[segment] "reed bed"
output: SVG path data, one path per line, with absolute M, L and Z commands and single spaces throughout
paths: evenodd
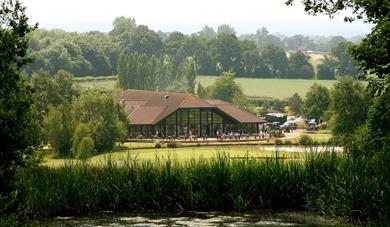
M 328 214 L 347 217 L 361 222 L 388 217 L 389 210 L 385 210 L 388 194 L 385 200 L 381 197 L 380 178 L 374 178 L 375 172 L 362 172 L 362 163 L 352 162 L 348 157 L 331 152 L 309 154 L 305 161 L 291 161 L 275 158 L 263 160 L 247 158 L 239 160 L 229 158 L 226 153 L 218 153 L 214 159 L 194 159 L 184 162 L 175 162 L 170 159 L 162 159 L 139 161 L 128 158 L 120 163 L 107 159 L 105 165 L 92 165 L 87 162 L 67 163 L 60 167 L 53 168 L 42 166 L 32 169 L 26 169 L 19 174 L 19 181 L 26 195 L 25 205 L 34 217 L 47 217 L 61 215 L 84 215 L 101 211 L 143 211 L 178 212 L 194 210 L 199 211 L 238 211 L 261 210 L 311 210 Z

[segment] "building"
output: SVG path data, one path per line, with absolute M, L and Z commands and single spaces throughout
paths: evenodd
M 128 89 L 117 95 L 115 99 L 123 104 L 126 112 L 130 121 L 130 137 L 136 137 L 140 135 L 147 137 L 151 137 L 158 132 L 163 136 L 180 137 L 187 137 L 190 133 L 195 136 L 201 136 L 206 135 L 209 137 L 215 137 L 217 129 L 221 129 L 228 132 L 242 132 L 246 134 L 251 134 L 258 133 L 259 129 L 259 124 L 265 123 L 266 121 L 223 101 L 217 100 L 203 100 L 190 94 L 161 92 Z

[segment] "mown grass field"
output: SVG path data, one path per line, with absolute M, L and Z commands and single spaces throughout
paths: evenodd
M 246 146 L 211 146 L 191 147 L 169 148 L 164 148 L 154 149 L 149 148 L 139 149 L 128 149 L 124 146 L 121 150 L 117 149 L 116 151 L 100 154 L 90 158 L 89 163 L 96 165 L 102 165 L 106 164 L 108 159 L 119 162 L 119 163 L 129 159 L 139 161 L 165 161 L 169 159 L 175 162 L 184 162 L 192 160 L 192 159 L 197 160 L 203 159 L 208 160 L 216 157 L 220 154 L 224 154 L 228 155 L 230 159 L 245 159 L 243 158 L 264 159 L 270 158 L 276 156 L 276 152 L 263 150 L 262 146 L 250 145 Z M 62 158 L 56 158 L 53 154 L 44 157 L 42 164 L 47 166 L 54 167 L 63 166 L 66 162 L 78 161 L 74 159 Z M 305 153 L 296 153 L 279 151 L 277 155 L 282 158 L 291 159 L 302 159 L 305 157 Z
M 80 86 L 84 88 L 96 88 L 115 89 L 117 86 L 117 77 L 115 76 L 94 77 L 93 77 L 90 76 L 86 77 L 79 77 L 74 79 L 75 84 Z
M 244 93 L 249 96 L 260 97 L 268 97 L 281 99 L 285 99 L 290 97 L 296 92 L 303 97 L 311 86 L 315 83 L 320 84 L 330 89 L 334 84 L 336 80 L 313 80 L 291 79 L 270 79 L 248 78 L 237 78 L 236 81 L 240 84 L 243 89 Z M 117 85 L 117 81 L 115 76 L 108 76 L 110 77 L 84 78 L 76 79 L 75 82 L 82 87 L 87 88 L 91 88 L 95 87 L 99 88 L 114 89 Z M 208 86 L 212 84 L 217 77 L 215 76 L 197 76 L 197 82 L 199 82 L 204 86 Z
M 236 78 L 236 82 L 241 85 L 245 94 L 249 96 L 262 97 L 268 97 L 281 99 L 285 99 L 290 97 L 296 92 L 302 97 L 304 97 L 309 88 L 315 83 L 320 84 L 328 88 L 332 88 L 336 80 L 314 80 L 292 79 L 270 79 L 248 78 Z M 199 82 L 204 86 L 209 86 L 214 82 L 217 77 L 213 76 L 197 76 L 197 82 Z
M 306 156 L 306 152 L 294 152 L 282 151 L 284 150 L 279 148 L 286 145 L 286 140 L 290 141 L 290 144 L 298 144 L 298 138 L 293 138 L 291 139 L 282 139 L 282 144 L 278 146 L 278 153 L 276 153 L 275 140 L 273 139 L 266 141 L 257 141 L 245 142 L 238 146 L 238 142 L 231 142 L 233 145 L 207 145 L 195 146 L 191 143 L 182 144 L 182 147 L 176 148 L 167 148 L 166 144 L 162 144 L 162 148 L 155 149 L 153 143 L 128 142 L 113 151 L 96 155 L 89 159 L 89 163 L 96 165 L 104 165 L 108 159 L 119 162 L 119 163 L 129 159 L 139 161 L 165 161 L 169 159 L 175 162 L 183 162 L 202 159 L 209 160 L 216 157 L 220 154 L 225 154 L 231 159 L 243 159 L 247 158 L 259 160 L 278 157 L 289 160 L 303 160 Z M 53 167 L 58 167 L 70 162 L 77 162 L 77 160 L 63 157 L 59 157 L 53 153 L 51 153 L 44 156 L 42 163 L 42 165 Z M 326 142 L 331 138 L 331 134 L 307 134 L 316 142 Z M 310 152 L 310 147 L 305 149 Z

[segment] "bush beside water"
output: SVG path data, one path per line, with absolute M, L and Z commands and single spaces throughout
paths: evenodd
M 169 159 L 165 161 L 139 161 L 129 160 L 119 164 L 109 160 L 106 165 L 92 166 L 87 163 L 67 164 L 60 168 L 39 167 L 35 169 L 27 169 L 19 173 L 19 183 L 25 196 L 22 200 L 32 216 L 81 215 L 105 210 L 122 211 L 142 211 L 149 210 L 175 212 L 182 210 L 213 211 L 243 211 L 269 209 L 274 210 L 310 210 L 328 214 L 347 217 L 359 222 L 389 220 L 389 204 L 388 185 L 383 186 L 384 179 L 379 177 L 377 170 L 361 167 L 370 164 L 364 160 L 357 160 L 334 153 L 319 153 L 310 155 L 304 163 L 300 162 L 272 159 L 259 161 L 248 158 L 243 160 L 232 160 L 224 154 L 212 160 L 193 160 L 186 162 L 173 162 Z

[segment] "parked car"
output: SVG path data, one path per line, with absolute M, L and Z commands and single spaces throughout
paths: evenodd
M 286 122 L 280 126 L 280 129 L 285 131 L 288 132 L 291 130 L 296 130 L 297 128 L 297 124 L 294 122 Z

